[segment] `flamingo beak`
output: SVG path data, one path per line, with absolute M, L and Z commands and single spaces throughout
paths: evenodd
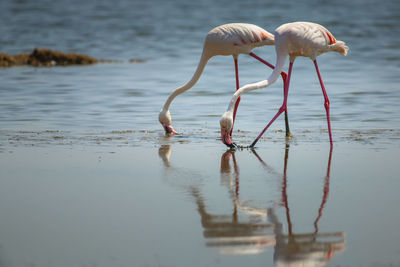
M 236 146 L 236 144 L 234 143 L 232 143 L 230 134 L 229 132 L 223 133 L 225 132 L 221 132 L 221 139 L 223 143 L 227 146 L 231 148 L 235 148 Z
M 170 134 L 174 135 L 178 133 L 173 129 L 174 128 L 170 125 L 164 124 L 162 125 L 166 133 L 166 134 Z

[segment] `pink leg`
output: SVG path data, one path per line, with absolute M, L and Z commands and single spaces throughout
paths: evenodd
M 279 117 L 279 115 L 285 111 L 286 111 L 287 107 L 287 101 L 289 86 L 291 74 L 292 70 L 293 62 L 290 62 L 288 74 L 288 77 L 284 86 L 284 98 L 282 106 L 280 108 L 277 113 L 267 125 L 259 135 L 253 142 L 250 146 L 250 147 L 254 147 L 254 146 L 273 122 Z
M 274 66 L 268 62 L 259 57 L 255 54 L 252 52 L 251 52 L 248 54 L 266 65 L 272 69 L 276 68 Z M 286 137 L 291 137 L 291 136 L 288 119 L 288 113 L 286 108 L 285 113 L 285 123 L 286 133 Z M 287 77 L 287 73 L 283 71 L 282 70 L 281 75 L 283 80 L 284 88 L 286 83 Z
M 238 90 L 240 86 L 239 83 L 238 65 L 238 62 L 237 57 L 234 57 L 235 69 L 236 86 L 236 90 Z M 234 111 L 233 114 L 233 124 L 235 121 L 236 115 L 239 103 L 241 98 L 239 97 L 235 105 Z M 232 127 L 232 131 L 231 129 L 230 135 L 232 136 L 233 126 Z
M 325 100 L 324 104 L 326 112 L 327 118 L 328 127 L 329 133 L 330 142 L 331 146 L 333 145 L 332 138 L 331 128 L 330 119 L 330 109 L 329 111 L 330 102 L 324 86 L 316 60 L 314 60 L 314 63 L 316 70 L 320 83 L 324 97 Z

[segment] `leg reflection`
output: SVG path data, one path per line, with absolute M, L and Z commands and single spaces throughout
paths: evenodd
M 318 223 L 321 217 L 322 217 L 322 213 L 328 198 L 329 193 L 330 177 L 330 170 L 332 155 L 332 150 L 333 146 L 331 146 L 330 149 L 328 161 L 327 173 L 326 174 L 324 186 L 323 190 L 323 194 L 322 201 L 320 207 L 318 211 L 318 215 L 315 221 L 314 222 L 315 233 L 318 233 L 319 229 L 318 227 Z
M 314 222 L 315 232 L 311 233 L 293 233 L 293 225 L 291 220 L 287 190 L 287 178 L 288 156 L 289 147 L 287 145 L 285 153 L 284 173 L 282 179 L 282 204 L 285 208 L 288 228 L 288 234 L 284 235 L 282 226 L 272 209 L 269 213 L 269 219 L 276 225 L 275 230 L 276 242 L 274 256 L 274 261 L 276 265 L 305 266 L 325 266 L 331 260 L 335 253 L 344 250 L 344 232 L 339 232 L 319 233 L 318 223 L 322 216 L 322 213 L 328 198 L 329 193 L 330 171 L 330 167 L 332 155 L 332 145 L 329 154 L 327 172 L 325 179 L 323 190 L 323 195 L 320 207 L 318 211 L 318 215 Z

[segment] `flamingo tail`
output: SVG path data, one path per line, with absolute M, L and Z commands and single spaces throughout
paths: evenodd
M 335 41 L 337 42 L 329 46 L 331 50 L 339 53 L 345 56 L 347 55 L 349 48 L 350 47 L 346 46 L 345 42 L 341 41 Z

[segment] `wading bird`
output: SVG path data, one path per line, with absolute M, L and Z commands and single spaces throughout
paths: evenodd
M 177 133 L 173 128 L 171 124 L 171 117 L 169 109 L 172 101 L 178 95 L 183 93 L 193 87 L 200 77 L 206 64 L 211 57 L 218 55 L 222 55 L 226 56 L 231 55 L 233 56 L 235 66 L 236 88 L 237 90 L 239 87 L 238 62 L 238 54 L 247 54 L 255 58 L 274 70 L 274 66 L 256 55 L 250 51 L 254 48 L 266 45 L 274 45 L 274 35 L 255 25 L 242 23 L 232 23 L 219 26 L 211 30 L 206 36 L 200 61 L 194 74 L 190 80 L 184 85 L 179 87 L 169 96 L 159 114 L 159 120 L 167 134 L 175 134 Z M 236 116 L 236 111 L 241 98 L 239 98 L 235 105 L 233 112 L 233 121 Z M 286 124 L 286 135 L 290 136 L 287 114 L 285 112 Z M 281 73 L 285 85 L 285 82 L 287 75 L 284 71 Z M 230 137 L 232 133 L 233 123 L 229 135 Z
M 330 142 L 332 146 L 332 139 L 329 110 L 329 100 L 317 64 L 316 57 L 323 53 L 332 51 L 337 52 L 343 55 L 347 55 L 348 48 L 343 41 L 336 40 L 334 36 L 324 27 L 316 23 L 304 22 L 294 22 L 282 25 L 275 30 L 275 47 L 277 55 L 276 63 L 276 67 L 267 79 L 256 83 L 246 85 L 240 88 L 235 92 L 226 112 L 223 115 L 220 121 L 222 141 L 228 146 L 232 147 L 231 135 L 229 134 L 233 126 L 233 109 L 240 95 L 247 92 L 269 86 L 276 81 L 285 63 L 287 56 L 289 56 L 290 60 L 288 75 L 284 85 L 284 96 L 283 103 L 277 113 L 250 146 L 253 147 L 268 128 L 282 112 L 287 111 L 287 100 L 290 80 L 294 59 L 299 56 L 309 57 L 314 63 L 325 101 L 324 104 L 326 112 Z

